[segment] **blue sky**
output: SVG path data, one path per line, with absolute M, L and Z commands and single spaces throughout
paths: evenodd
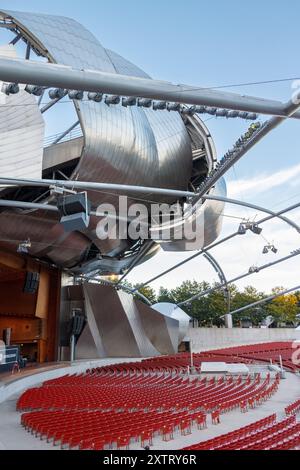
M 290 77 L 300 77 L 300 71 L 298 55 L 300 2 L 293 0 L 282 2 L 250 0 L 251 2 L 213 0 L 209 2 L 200 0 L 151 0 L 116 0 L 56 1 L 11 0 L 1 2 L 1 9 L 20 10 L 70 16 L 84 24 L 107 47 L 116 51 L 142 68 L 154 78 L 199 86 L 217 86 Z M 227 176 L 229 195 L 276 209 L 295 202 L 300 199 L 299 183 L 300 165 L 299 152 L 300 121 L 289 120 L 265 139 L 243 158 Z M 267 261 L 260 253 L 265 239 L 248 235 L 239 243 L 227 248 L 223 247 L 215 252 L 229 277 L 248 269 L 250 263 Z M 220 157 L 246 128 L 248 123 L 236 120 L 225 120 L 212 118 L 206 122 L 213 136 Z M 284 285 L 289 287 L 297 283 L 297 262 L 293 261 L 245 283 L 252 283 L 261 289 L 269 289 L 274 285 Z M 281 223 L 275 222 L 267 226 L 264 230 L 266 240 L 276 242 L 279 249 L 278 256 L 282 256 L 292 249 L 299 248 L 298 235 Z M 291 82 L 230 88 L 228 90 L 244 94 L 250 94 L 284 101 L 289 99 L 291 92 Z M 214 280 L 215 275 L 201 259 L 153 285 L 176 285 L 186 278 Z M 188 256 L 187 254 L 162 254 L 138 269 L 129 278 L 133 283 L 158 272 L 158 266 L 164 268 Z M 255 213 L 227 206 L 224 213 L 240 217 L 253 217 Z M 238 221 L 224 216 L 224 235 L 235 229 Z M 296 211 L 291 216 L 300 223 L 300 213 Z M 51 125 L 47 132 L 56 131 Z M 268 255 L 270 261 L 273 255 Z

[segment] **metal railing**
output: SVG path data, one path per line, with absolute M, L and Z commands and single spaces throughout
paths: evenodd
M 65 142 L 83 136 L 82 130 L 79 124 L 76 128 L 72 130 L 59 141 L 59 143 Z M 44 147 L 45 148 L 50 146 L 56 142 L 62 134 L 63 133 L 59 133 L 57 134 L 45 137 L 43 145 Z

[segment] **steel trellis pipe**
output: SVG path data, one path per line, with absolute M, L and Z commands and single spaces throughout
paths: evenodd
M 215 242 L 207 247 L 202 249 L 198 252 L 194 254 L 186 259 L 166 270 L 156 276 L 145 282 L 139 285 L 140 288 L 155 281 L 156 280 L 188 262 L 204 253 L 229 240 L 233 238 L 238 235 L 240 235 L 238 231 L 227 236 L 220 240 Z M 300 207 L 300 202 L 279 211 L 273 214 L 263 218 L 256 222 L 258 225 L 266 222 L 282 214 L 293 210 Z
M 239 313 L 245 310 L 261 304 L 272 300 L 276 298 L 294 291 L 300 289 L 300 285 L 297 286 L 286 290 L 285 290 L 279 293 L 273 295 L 261 300 L 255 302 L 246 306 L 240 308 L 229 313 L 234 314 Z
M 216 290 L 218 290 L 231 284 L 237 281 L 268 268 L 285 261 L 296 256 L 300 255 L 300 250 L 296 250 L 296 251 L 284 257 L 256 268 L 257 270 L 249 271 L 223 283 L 209 289 L 202 291 L 186 300 L 178 303 L 179 308 L 180 307 L 193 301 Z

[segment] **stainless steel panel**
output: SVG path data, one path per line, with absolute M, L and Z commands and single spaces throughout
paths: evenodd
M 186 189 L 191 176 L 192 164 L 192 147 L 198 139 L 190 134 L 179 113 L 134 107 L 126 107 L 90 102 L 86 98 L 82 101 L 74 101 L 84 136 L 76 144 L 76 150 L 74 154 L 72 144 L 55 146 L 57 154 L 51 149 L 47 149 L 45 156 L 53 152 L 49 158 L 50 164 L 72 159 L 73 154 L 80 157 L 71 179 L 101 182 Z M 3 15 L 13 18 L 25 37 L 43 54 L 52 62 L 75 67 L 140 77 L 149 77 L 146 73 L 113 51 L 106 50 L 90 32 L 77 22 L 69 18 L 41 14 L 6 11 Z M 65 267 L 72 267 L 84 262 L 84 257 L 92 242 L 96 245 L 102 254 L 109 257 L 104 260 L 104 264 L 117 266 L 121 261 L 116 257 L 131 245 L 128 241 L 112 240 L 100 241 L 96 235 L 96 226 L 99 219 L 91 217 L 90 228 L 83 233 L 63 234 L 56 219 L 50 219 L 49 215 L 40 211 L 32 212 L 30 217 L 14 211 L 10 231 L 5 231 L 6 236 L 11 239 L 22 240 L 26 236 L 33 240 L 31 254 L 47 257 L 58 265 Z M 207 209 L 208 227 L 201 245 L 217 235 L 220 223 L 215 216 L 214 205 L 219 209 L 220 203 L 205 203 Z M 211 161 L 212 153 L 208 132 L 199 119 L 195 128 L 200 136 L 198 140 L 205 148 L 207 159 Z M 93 191 L 88 191 L 88 196 L 95 206 L 103 202 L 109 202 L 118 207 L 116 195 Z M 184 242 L 169 244 L 169 249 L 187 249 Z M 12 211 L 6 211 L 0 215 L 0 224 L 5 224 Z M 149 200 L 170 201 L 165 197 L 155 198 L 148 194 L 144 198 Z M 95 261 L 94 265 L 101 269 L 101 261 Z M 129 194 L 132 201 L 136 200 L 135 195 Z M 43 233 L 47 226 L 47 234 Z
M 19 94 L 6 96 L 4 93 L 0 93 L 0 153 L 0 174 L 6 177 L 25 177 L 41 178 L 42 172 L 42 160 L 43 154 L 42 150 L 44 131 L 44 122 L 35 99 L 21 88 Z M 0 46 L 0 56 L 16 57 L 16 51 L 11 44 L 6 46 Z
M 62 324 L 69 318 L 72 306 L 83 306 L 87 319 L 87 323 L 77 343 L 76 352 L 76 359 L 102 357 L 147 357 L 162 354 L 172 354 L 178 351 L 179 320 L 167 317 L 141 302 L 134 299 L 132 295 L 123 292 L 112 287 L 86 283 L 79 286 L 67 286 L 63 288 L 62 313 Z
M 127 293 L 123 291 L 117 291 L 118 296 L 131 327 L 135 338 L 136 343 L 140 352 L 140 355 L 145 356 L 153 356 L 158 355 L 158 352 L 153 345 L 147 336 L 144 329 L 139 313 L 139 311 L 132 295 Z
M 117 291 L 113 288 L 91 284 L 85 284 L 84 287 L 85 302 L 89 301 L 89 307 L 93 313 L 97 329 L 100 335 L 105 352 L 108 357 L 138 357 L 140 354 L 135 338 L 126 314 L 123 309 Z M 93 335 L 93 324 L 91 330 Z
M 178 335 L 179 325 L 178 321 L 174 319 L 170 319 L 138 300 L 135 300 L 145 332 L 151 342 L 160 353 L 164 355 L 169 354 L 175 354 L 178 350 Z

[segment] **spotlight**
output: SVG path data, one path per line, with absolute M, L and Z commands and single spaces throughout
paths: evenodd
M 39 86 L 32 85 L 28 85 L 28 83 L 25 87 L 25 91 L 30 94 L 32 94 L 36 96 L 41 96 L 43 94 L 44 88 Z
M 90 92 L 88 92 L 88 100 L 98 102 L 98 103 L 102 101 L 103 95 L 102 93 Z
M 221 117 L 227 116 L 227 111 L 226 109 L 218 108 L 216 111 L 216 116 Z
M 251 223 L 249 227 L 250 229 L 253 233 L 258 235 L 261 234 L 262 230 L 263 229 L 259 227 L 258 224 L 254 223 Z
M 182 107 L 181 112 L 184 115 L 193 115 L 195 113 L 194 108 L 195 107 Z
M 116 95 L 106 95 L 104 100 L 106 105 L 108 105 L 108 106 L 112 104 L 115 105 L 120 103 L 120 96 Z
M 123 97 L 122 100 L 122 106 L 126 107 L 128 106 L 132 106 L 136 105 L 137 101 L 137 98 L 133 97 Z
M 239 115 L 238 111 L 233 110 L 229 110 L 227 114 L 227 117 L 230 118 L 234 118 L 238 117 L 238 113 Z
M 195 113 L 199 114 L 203 114 L 206 113 L 206 106 L 202 105 L 198 105 L 200 106 L 195 106 Z
M 51 89 L 48 94 L 50 99 L 60 99 L 64 97 L 67 93 L 68 92 L 64 89 L 58 88 L 54 89 Z
M 28 239 L 20 243 L 17 249 L 17 252 L 20 253 L 28 253 L 28 249 L 31 248 L 31 243 L 30 239 Z
M 256 113 L 248 113 L 247 119 L 252 120 L 256 120 L 258 116 Z
M 152 100 L 151 99 L 143 98 L 138 98 L 137 101 L 137 106 L 139 107 L 143 107 L 150 108 L 152 103 Z
M 83 91 L 81 90 L 69 90 L 68 93 L 68 95 L 70 99 L 81 100 L 83 99 Z
M 166 102 L 164 101 L 153 101 L 153 105 L 152 106 L 153 110 L 162 110 L 166 109 Z
M 179 103 L 167 103 L 166 108 L 169 111 L 180 111 L 181 109 L 181 104 Z
M 238 228 L 238 234 L 245 234 L 246 232 L 246 227 L 244 223 L 240 223 L 239 227 Z
M 206 113 L 211 115 L 215 115 L 217 110 L 217 108 L 215 107 L 206 107 Z
M 248 118 L 248 112 L 242 111 L 240 111 L 238 115 L 239 118 L 246 119 Z
M 250 273 L 257 273 L 259 272 L 259 268 L 256 266 L 251 266 L 248 271 Z
M 265 254 L 266 254 L 270 251 L 271 251 L 276 254 L 278 251 L 278 250 L 273 244 L 269 244 L 265 246 L 264 247 L 262 253 Z
M 3 83 L 2 86 L 1 91 L 7 95 L 13 94 L 17 94 L 19 91 L 19 85 L 16 83 Z

